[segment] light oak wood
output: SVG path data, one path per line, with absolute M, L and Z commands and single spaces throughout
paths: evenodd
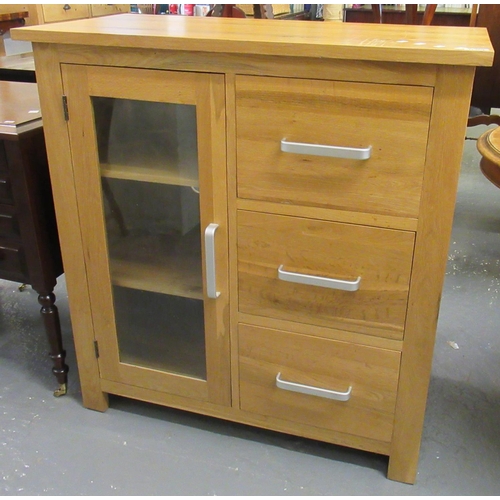
M 238 194 L 240 198 L 263 200 L 295 205 L 320 207 L 415 218 L 418 214 L 432 95 L 432 88 L 349 83 L 238 76 L 236 82 L 238 177 Z M 351 160 L 281 152 L 280 143 L 283 139 L 293 142 L 352 148 L 373 148 L 369 160 Z
M 418 457 L 432 363 L 433 349 L 450 237 L 468 113 L 473 79 L 473 69 L 456 67 L 443 69 L 439 73 L 435 92 L 430 129 L 427 162 L 423 186 L 422 204 L 417 232 L 408 311 L 402 357 L 394 433 L 391 450 L 388 477 L 410 483 L 415 481 L 418 464 Z
M 406 315 L 410 273 L 413 254 L 414 237 L 413 233 L 306 219 L 240 211 L 238 215 L 238 301 L 239 311 L 250 314 L 322 326 L 396 339 L 402 339 Z M 286 271 L 334 279 L 352 281 L 361 276 L 359 291 L 352 292 L 286 282 L 278 280 L 278 269 L 282 264 Z
M 138 168 L 127 165 L 111 164 L 101 164 L 101 172 L 103 177 L 118 179 L 131 180 L 154 183 L 173 185 L 198 187 L 198 179 L 189 177 L 181 176 L 177 173 L 172 171 L 168 168 L 160 168 L 156 166 L 150 167 L 144 167 Z
M 85 64 L 92 58 L 94 64 L 105 65 L 124 65 L 128 67 L 156 69 L 173 69 L 183 71 L 195 70 L 199 71 L 262 75 L 301 78 L 363 82 L 370 83 L 376 81 L 380 83 L 431 86 L 435 84 L 437 69 L 435 65 L 418 65 L 401 62 L 397 63 L 389 63 L 382 61 L 371 61 L 361 66 L 358 61 L 336 60 L 335 64 L 325 65 L 322 60 L 305 57 L 264 56 L 256 54 L 245 54 L 211 53 L 209 58 L 204 52 L 192 52 L 181 50 L 164 50 L 160 52 L 140 48 L 102 47 L 97 51 L 91 46 L 56 45 L 53 49 L 58 51 L 61 62 L 69 62 Z
M 359 436 L 340 432 L 272 417 L 242 411 L 238 408 L 216 405 L 167 393 L 119 383 L 102 379 L 102 388 L 109 393 L 162 405 L 219 418 L 226 420 L 255 426 L 265 429 L 282 432 L 339 445 L 381 454 L 388 455 L 390 444 L 376 439 L 363 438 Z
M 236 187 L 237 183 L 236 172 L 237 159 L 236 150 L 236 124 L 235 79 L 236 75 L 231 71 L 226 76 L 226 119 L 227 117 L 226 130 L 227 138 L 226 142 L 227 152 L 227 185 L 228 225 L 229 229 L 228 238 L 228 247 L 233 250 L 229 252 L 229 280 L 231 303 L 238 294 L 238 281 L 237 276 L 238 258 L 237 254 L 234 250 L 237 246 L 237 234 L 235 230 L 237 226 L 237 206 Z M 231 358 L 232 392 L 233 401 L 239 401 L 239 368 L 238 355 L 239 357 L 237 338 L 234 334 L 237 330 L 238 321 L 239 321 L 237 308 L 233 306 L 230 309 L 230 322 L 229 326 L 231 334 Z
M 399 369 L 400 352 L 358 346 L 354 344 L 327 340 L 245 325 L 239 325 L 240 367 L 240 406 L 244 411 L 273 416 L 369 438 L 390 442 L 392 435 Z M 279 372 L 286 381 L 336 391 L 345 391 L 352 387 L 352 393 L 349 401 L 335 401 L 321 397 L 287 391 L 276 387 L 276 377 Z
M 29 13 L 29 24 L 32 25 L 57 22 L 101 16 L 120 13 L 130 12 L 130 4 L 34 4 L 26 7 Z
M 40 94 L 56 202 L 84 403 L 89 408 L 105 410 L 108 392 L 266 428 L 389 455 L 389 478 L 410 483 L 415 481 L 439 305 L 474 67 L 491 64 L 494 53 L 484 30 L 315 23 L 122 15 L 14 30 L 14 38 L 33 40 Z M 113 308 L 104 224 L 99 161 L 89 95 L 183 103 L 197 106 L 201 232 L 211 221 L 220 225 L 215 237 L 218 299 L 205 300 L 205 322 L 213 326 L 207 334 L 206 381 L 199 375 L 168 374 L 152 366 L 138 371 L 132 356 L 121 364 L 116 377 L 109 358 L 118 356 L 113 341 Z M 302 199 L 317 161 L 308 157 L 289 168 L 282 166 L 280 183 L 272 179 L 275 159 L 267 143 L 281 137 L 283 124 L 313 140 L 327 130 L 340 129 L 346 138 L 358 137 L 352 130 L 383 140 L 373 159 L 381 164 L 365 182 L 362 197 L 352 187 L 349 195 L 330 182 L 335 197 L 316 194 Z M 303 403 L 304 395 L 277 395 L 272 382 L 276 370 L 288 370 L 298 383 L 321 382 L 333 388 L 350 378 L 362 389 L 337 423 L 323 413 L 325 403 Z M 353 278 L 361 267 L 366 276 L 352 304 L 338 298 L 337 312 L 322 317 L 322 309 L 334 307 L 323 291 L 304 291 L 306 286 L 276 281 L 277 267 L 281 262 L 298 272 L 320 271 L 331 277 Z M 131 169 L 104 169 L 110 183 L 121 179 L 170 184 L 168 177 L 143 162 Z M 144 289 L 158 271 L 153 258 L 143 273 L 144 281 L 126 285 Z M 328 176 L 315 173 L 317 194 L 326 189 Z M 70 121 L 65 123 L 61 95 L 68 94 Z M 95 356 L 94 339 L 103 348 L 98 362 Z M 352 182 L 352 171 L 344 170 L 345 183 Z M 267 181 L 267 198 L 258 192 Z M 206 272 L 202 247 L 202 276 Z M 335 127 L 328 121 L 337 113 Z
M 37 45 L 33 47 L 38 66 L 45 69 L 37 75 L 38 90 L 44 118 L 44 128 L 53 194 L 70 307 L 72 328 L 79 367 L 79 376 L 84 406 L 104 412 L 108 406 L 107 394 L 101 390 L 99 368 L 94 349 L 94 336 L 88 332 L 93 332 L 92 311 L 87 283 L 84 249 L 79 224 L 80 216 L 77 203 L 68 130 L 61 104 L 61 97 L 64 93 L 58 60 L 53 51 L 47 45 Z
M 199 130 L 211 130 L 215 138 L 206 133 L 199 141 L 200 182 L 204 187 L 201 197 L 202 211 L 201 227 L 205 228 L 211 222 L 219 222 L 222 234 L 227 224 L 225 220 L 225 206 L 218 208 L 214 191 L 221 182 L 219 175 L 215 183 L 208 177 L 214 169 L 214 165 L 224 165 L 224 149 L 214 147 L 224 134 L 223 121 L 224 98 L 216 98 L 215 93 L 224 94 L 220 76 L 214 75 L 163 73 L 141 70 L 127 76 L 124 69 L 63 65 L 63 73 L 70 117 L 69 126 L 71 139 L 73 144 L 77 194 L 80 200 L 84 200 L 88 210 L 81 222 L 84 239 L 92 301 L 96 306 L 93 319 L 100 353 L 99 361 L 101 377 L 119 382 L 138 383 L 145 387 L 167 390 L 175 394 L 190 394 L 193 398 L 228 404 L 230 395 L 227 372 L 222 369 L 227 358 L 228 338 L 224 333 L 227 297 L 227 258 L 222 243 L 224 236 L 218 234 L 220 240 L 218 256 L 219 282 L 222 297 L 205 305 L 207 365 L 207 381 L 120 361 L 121 357 L 114 319 L 112 283 L 143 290 L 172 292 L 182 280 L 182 260 L 175 262 L 174 275 L 168 273 L 172 268 L 159 251 L 153 247 L 151 256 L 142 255 L 145 261 L 136 265 L 133 256 L 127 256 L 126 248 L 118 249 L 118 258 L 132 260 L 131 265 L 115 262 L 108 264 L 106 256 L 113 249 L 108 246 L 102 205 L 100 162 L 93 144 L 97 141 L 94 133 L 86 134 L 83 130 L 94 129 L 90 95 L 94 96 L 196 105 Z M 183 282 L 188 289 L 181 290 L 180 295 L 200 297 L 202 291 L 196 279 Z M 131 277 L 131 270 L 147 269 L 139 281 Z M 199 264 L 189 269 L 188 277 L 202 271 Z M 155 260 L 159 266 L 162 261 L 161 272 L 155 273 Z M 189 252 L 183 255 L 189 267 Z M 161 283 L 161 277 L 167 280 L 167 286 Z M 111 271 L 119 272 L 115 280 Z M 225 192 L 225 180 L 221 176 Z
M 344 23 L 305 23 L 301 21 L 288 21 L 284 23 L 274 23 L 270 30 L 268 20 L 190 17 L 186 16 L 163 16 L 122 14 L 106 18 L 85 19 L 69 24 L 61 23 L 24 28 L 16 32 L 14 39 L 56 43 L 101 46 L 109 46 L 171 50 L 186 50 L 213 53 L 257 54 L 282 56 L 323 58 L 453 65 L 491 65 L 493 58 L 493 51 L 489 42 L 486 29 L 456 27 L 452 30 L 437 26 L 405 26 L 403 31 L 400 26 L 363 24 L 354 26 Z
M 94 17 L 104 16 L 106 15 L 123 13 L 130 12 L 130 4 L 89 4 L 91 16 Z
M 417 218 L 410 218 L 377 214 L 375 213 L 355 212 L 344 210 L 329 209 L 318 207 L 308 207 L 282 203 L 242 199 L 240 198 L 236 200 L 236 209 L 266 213 L 274 213 L 283 215 L 298 216 L 322 220 L 326 220 L 347 223 L 352 223 L 361 225 L 409 231 L 416 231 L 418 222 Z
M 333 329 L 330 324 L 328 327 L 317 326 L 307 323 L 302 323 L 280 319 L 276 319 L 239 312 L 237 315 L 237 324 L 241 323 L 268 328 L 313 336 L 322 338 L 338 340 L 355 344 L 392 350 L 401 351 L 403 346 L 403 341 L 370 335 L 362 334 L 345 330 Z
M 37 5 L 30 6 L 30 16 L 34 19 L 37 24 L 50 23 L 86 18 L 90 16 L 90 9 L 89 5 L 81 4 L 41 4 Z

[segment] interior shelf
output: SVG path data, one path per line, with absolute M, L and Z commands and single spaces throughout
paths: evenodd
M 110 267 L 112 283 L 118 286 L 188 298 L 203 300 L 202 269 L 199 230 L 199 226 L 184 236 L 143 236 L 130 238 L 126 237 L 118 239 L 110 248 Z
M 164 167 L 144 166 L 132 166 L 120 164 L 113 164 L 105 163 L 101 165 L 101 174 L 103 177 L 126 180 L 184 186 L 193 187 L 198 188 L 198 179 L 194 178 L 171 171 Z

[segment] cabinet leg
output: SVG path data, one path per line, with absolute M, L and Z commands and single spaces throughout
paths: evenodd
M 387 474 L 388 479 L 399 482 L 410 484 L 414 484 L 416 480 L 418 465 L 418 452 L 415 460 L 409 460 L 407 456 L 405 459 L 398 459 L 398 457 L 391 456 L 389 459 L 388 473 Z
M 65 358 L 66 354 L 63 348 L 61 330 L 58 310 L 55 304 L 55 295 L 51 292 L 47 293 L 40 293 L 38 299 L 39 304 L 42 306 L 41 313 L 44 323 L 45 329 L 50 346 L 50 357 L 53 363 L 52 370 L 60 386 L 54 392 L 54 396 L 58 397 L 67 393 L 67 377 L 68 367 L 65 363 Z

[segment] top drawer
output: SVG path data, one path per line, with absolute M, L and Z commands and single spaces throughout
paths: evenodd
M 236 80 L 237 166 L 238 196 L 242 198 L 410 217 L 417 217 L 420 198 L 433 91 L 426 87 L 246 76 L 238 76 Z M 351 159 L 323 156 L 307 153 L 282 152 L 281 141 L 360 149 L 356 154 L 367 156 L 365 150 L 371 147 L 368 159 Z

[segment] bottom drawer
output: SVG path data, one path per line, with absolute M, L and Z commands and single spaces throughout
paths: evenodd
M 400 359 L 400 352 L 394 351 L 246 325 L 239 325 L 240 408 L 246 411 L 386 442 L 391 442 L 396 399 Z

